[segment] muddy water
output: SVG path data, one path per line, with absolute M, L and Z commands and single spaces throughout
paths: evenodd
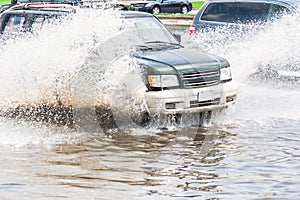
M 164 131 L 146 130 L 133 130 L 137 136 L 141 132 L 158 136 L 155 141 L 145 137 L 138 141 L 135 137 L 130 138 L 124 134 L 109 137 L 102 133 L 77 132 L 73 129 L 44 126 L 35 126 L 31 124 L 2 121 L 1 126 L 0 195 L 2 199 L 54 199 L 83 199 L 154 199 L 185 199 L 189 198 L 202 199 L 224 199 L 241 198 L 246 199 L 275 198 L 297 199 L 299 195 L 299 175 L 300 171 L 299 160 L 299 139 L 300 121 L 298 110 L 299 91 L 289 91 L 294 95 L 290 95 L 282 102 L 276 100 L 280 95 L 274 95 L 275 91 L 269 88 L 246 86 L 241 89 L 242 96 L 235 107 L 227 113 L 224 125 L 220 127 L 209 126 L 196 130 L 197 134 L 193 138 L 185 137 L 176 138 L 176 142 L 171 142 L 181 130 Z M 279 107 L 285 107 L 285 101 L 295 103 L 288 112 L 281 112 Z M 253 90 L 262 92 L 257 96 L 261 103 L 248 99 L 253 96 Z M 272 106 L 262 100 L 267 98 L 275 102 Z M 183 130 L 185 133 L 196 132 L 193 128 Z M 259 106 L 258 111 L 252 108 Z M 278 110 L 282 115 L 275 114 Z
M 275 63 L 286 62 L 297 63 L 297 49 L 291 50 L 295 42 L 284 40 L 281 45 L 284 51 L 280 51 L 272 41 L 280 36 L 278 30 L 275 36 L 263 41 L 274 45 L 269 55 L 262 44 L 261 36 L 251 42 L 241 43 L 249 48 L 243 51 L 234 44 L 228 47 L 212 44 L 208 47 L 196 41 L 187 41 L 187 46 L 212 53 L 217 53 L 227 58 L 232 64 L 234 74 L 239 84 L 239 97 L 237 103 L 219 118 L 201 128 L 189 127 L 171 127 L 167 130 L 159 130 L 154 127 L 140 128 L 129 128 L 125 130 L 110 130 L 92 129 L 88 131 L 78 129 L 74 127 L 20 120 L 1 118 L 0 125 L 0 199 L 178 199 L 299 199 L 300 153 L 299 147 L 300 121 L 299 82 L 286 84 L 275 80 L 268 82 L 247 81 L 245 78 L 257 63 Z M 11 44 L 5 51 L 1 49 L 1 83 L 6 85 L 1 90 L 1 107 L 9 100 L 13 102 L 17 99 L 36 100 L 36 92 L 47 91 L 52 85 L 43 80 L 51 79 L 53 64 L 63 75 L 76 70 L 77 64 L 82 62 L 81 58 L 90 52 L 90 42 L 99 37 L 95 28 L 94 33 L 84 32 L 78 37 L 66 39 L 63 35 L 75 31 L 67 25 L 54 41 L 52 33 L 45 34 L 44 39 L 51 40 L 53 44 L 45 43 L 46 47 L 42 54 L 53 54 L 51 61 L 44 62 L 47 56 L 43 59 L 28 57 L 18 50 L 20 46 L 32 47 L 37 41 L 22 41 Z M 32 78 L 32 71 L 36 73 L 33 79 L 21 79 L 15 72 L 22 69 L 24 62 L 30 70 L 27 77 Z M 7 51 L 17 52 L 19 61 L 13 62 Z M 83 27 L 86 21 L 78 19 L 72 27 Z M 61 55 L 71 58 L 76 54 L 76 60 L 62 61 Z M 67 51 L 54 53 L 58 44 Z M 265 50 L 267 57 L 257 54 L 258 50 Z M 32 85 L 33 80 L 38 82 L 32 90 L 25 85 Z M 288 57 L 281 56 L 286 52 L 291 52 Z M 37 53 L 35 47 L 27 51 Z M 105 23 L 105 14 L 101 13 L 102 19 Z M 3 70 L 9 63 L 11 68 Z M 75 48 L 68 52 L 70 45 Z M 110 27 L 106 34 L 115 28 Z M 81 17 L 98 17 L 82 15 Z M 43 76 L 47 72 L 51 76 Z M 297 34 L 297 25 L 294 30 Z M 38 68 L 43 64 L 44 68 Z

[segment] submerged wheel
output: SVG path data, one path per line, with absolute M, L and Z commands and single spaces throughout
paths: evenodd
M 212 111 L 208 111 L 200 113 L 200 118 L 199 123 L 200 121 L 199 125 L 202 126 L 210 123 L 212 119 Z
M 161 11 L 160 12 L 160 7 L 158 6 L 154 6 L 152 10 L 152 14 L 156 15 L 160 13 Z
M 188 13 L 188 7 L 185 5 L 183 5 L 181 9 L 181 13 L 186 14 Z

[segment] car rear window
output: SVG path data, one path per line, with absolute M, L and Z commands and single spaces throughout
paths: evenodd
M 275 16 L 280 13 L 282 13 L 287 9 L 283 6 L 275 4 L 251 2 L 220 2 L 214 3 L 209 4 L 202 15 L 201 20 L 207 21 L 211 21 L 231 23 L 245 23 L 261 21 L 265 21 Z
M 25 16 L 12 14 L 13 15 L 9 15 L 7 20 L 5 24 L 4 31 L 3 31 L 4 33 L 13 34 L 20 32 L 24 30 L 25 18 L 26 20 Z
M 48 16 L 46 15 L 37 15 L 35 16 L 34 16 L 32 21 L 31 30 L 34 33 L 39 31 L 43 28 L 42 27 L 48 26 L 57 25 L 59 21 L 59 17 L 55 15 Z

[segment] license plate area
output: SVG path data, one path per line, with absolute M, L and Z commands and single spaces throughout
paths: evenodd
M 201 91 L 197 93 L 197 101 L 200 102 L 206 101 L 213 100 L 213 94 L 211 90 L 204 90 L 206 91 Z

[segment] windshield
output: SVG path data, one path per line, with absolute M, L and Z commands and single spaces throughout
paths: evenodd
M 137 35 L 139 40 L 140 40 L 144 43 L 154 42 L 156 41 L 168 43 L 173 43 L 178 44 L 177 40 L 176 40 L 170 32 L 156 19 L 152 17 L 144 17 L 138 18 L 134 17 L 136 18 L 127 18 L 126 27 L 127 28 L 131 31 L 135 31 Z

